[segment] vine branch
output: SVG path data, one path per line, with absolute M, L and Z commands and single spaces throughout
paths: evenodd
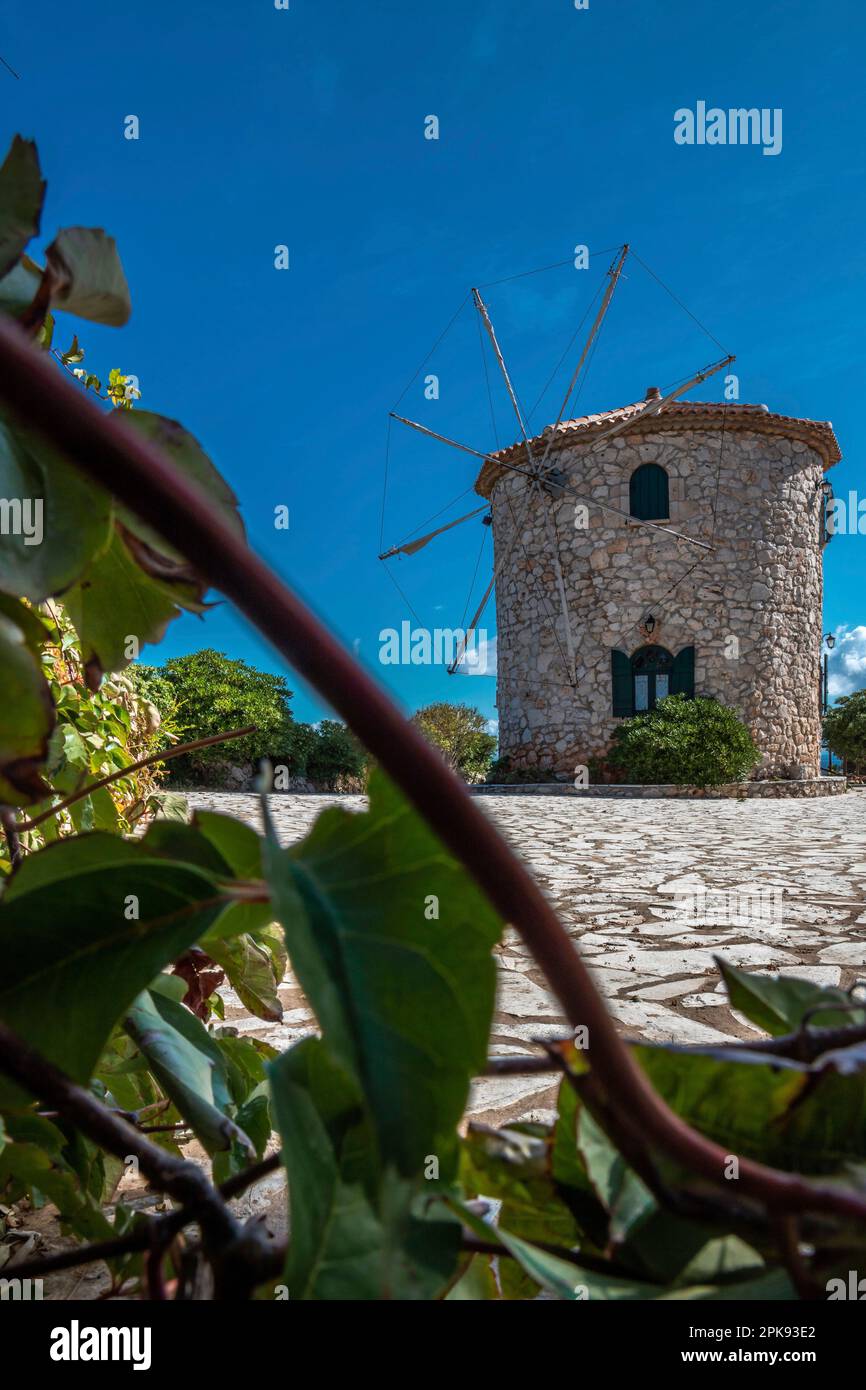
M 117 770 L 81 788 L 56 804 L 32 818 L 16 824 L 14 829 L 19 833 L 32 831 L 44 822 L 95 791 L 155 763 L 160 763 L 204 747 L 245 736 L 256 731 L 257 726 L 252 725 L 175 746 L 138 760 L 123 769 Z

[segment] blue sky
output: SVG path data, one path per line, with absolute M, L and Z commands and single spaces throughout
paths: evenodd
M 612 258 L 607 250 L 627 240 L 727 349 L 737 353 L 742 398 L 785 413 L 833 420 L 846 458 L 833 474 L 837 493 L 862 487 L 864 331 L 864 10 L 846 2 L 593 0 L 579 12 L 572 0 L 294 1 L 286 12 L 267 0 L 191 0 L 91 11 L 47 0 L 36 24 L 21 4 L 0 16 L 0 54 L 21 77 L 0 68 L 3 145 L 17 131 L 36 138 L 49 184 L 44 239 L 66 224 L 102 225 L 116 237 L 133 294 L 134 316 L 122 331 L 79 325 L 89 367 L 103 375 L 113 365 L 140 377 L 144 406 L 179 419 L 197 435 L 239 494 L 252 541 L 410 709 L 436 698 L 465 699 L 494 715 L 494 680 L 448 676 L 439 668 L 380 666 L 378 632 L 413 617 L 378 561 L 387 415 L 470 287 L 568 259 L 579 242 L 595 253 L 588 272 L 566 266 L 484 291 L 524 404 L 530 408 L 552 373 Z M 580 398 L 579 412 L 617 405 L 691 374 L 720 353 L 635 262 L 619 291 Z M 475 323 L 468 306 L 403 401 L 404 413 L 484 450 L 495 443 Z M 384 542 L 396 542 L 474 482 L 474 461 L 394 426 Z M 392 570 L 425 624 L 455 627 L 464 612 L 483 531 L 472 521 Z M 783 109 L 783 151 L 773 158 L 752 146 L 678 146 L 673 139 L 675 110 L 697 104 Z M 827 551 L 825 627 L 846 631 L 849 669 L 866 671 L 862 536 L 838 536 Z M 211 646 L 275 670 L 281 664 L 225 605 L 201 621 L 184 617 L 146 660 Z M 532 419 L 537 428 L 556 416 L 573 352 Z M 494 383 L 497 434 L 504 443 L 516 434 L 499 383 Z M 315 719 L 324 709 L 294 680 L 296 714 Z M 424 401 L 425 372 L 440 376 L 440 400 Z M 274 531 L 274 506 L 290 507 L 290 530 Z M 489 540 L 476 576 L 476 595 L 489 579 Z M 123 139 L 126 115 L 140 117 L 140 140 Z M 290 270 L 274 269 L 275 245 L 289 246 Z M 426 116 L 440 118 L 440 140 L 424 139 Z M 472 509 L 472 493 L 445 516 Z M 720 384 L 695 396 L 720 399 Z

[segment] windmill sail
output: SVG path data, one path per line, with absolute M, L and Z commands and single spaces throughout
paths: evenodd
M 421 537 L 398 546 L 393 547 L 379 556 L 379 560 L 384 560 L 400 554 L 412 555 L 430 543 L 433 539 L 468 520 L 488 511 L 489 506 L 485 505 Z

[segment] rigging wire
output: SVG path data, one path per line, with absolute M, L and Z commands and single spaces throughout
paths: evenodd
M 483 525 L 482 530 L 483 532 L 481 542 L 475 565 L 469 590 L 459 626 L 461 631 L 464 630 L 464 624 L 470 605 L 474 591 L 481 560 L 487 540 L 487 536 L 490 528 Z
M 553 371 L 542 391 L 536 400 L 529 413 L 529 420 L 534 415 L 561 368 L 566 358 L 570 353 L 577 338 L 596 302 L 603 290 L 606 277 L 605 275 L 596 290 L 592 299 Z
M 470 292 L 466 293 L 457 310 L 422 361 L 393 406 L 393 410 L 397 409 L 428 362 L 451 329 L 463 310 L 470 297 Z
M 477 286 L 479 289 L 490 288 L 551 270 L 574 265 L 574 257 L 562 261 L 523 272 L 494 281 L 482 283 Z M 604 248 L 590 253 L 589 258 L 610 254 L 621 248 Z
M 380 553 L 384 550 L 384 535 L 386 504 L 388 488 L 392 429 L 393 422 L 389 414 L 386 439 L 385 464 L 380 517 L 379 544 L 378 548 Z
M 551 630 L 562 661 L 567 685 L 572 686 L 567 658 L 560 641 L 556 626 L 556 621 L 549 607 L 545 590 L 541 585 L 540 595 Z M 526 561 L 527 576 L 531 575 L 535 579 L 536 575 L 521 532 L 518 538 Z M 505 496 L 514 529 L 518 526 L 510 496 L 506 492 Z
M 720 485 L 720 481 L 725 445 L 725 437 L 728 402 L 725 398 L 724 405 L 718 463 L 717 467 L 715 493 L 712 512 L 712 524 L 710 540 L 711 545 L 714 541 L 716 532 Z
M 632 247 L 632 254 L 637 261 L 660 286 L 713 342 L 727 356 L 727 350 L 692 312 L 644 261 Z
M 423 621 L 403 590 L 386 562 L 382 562 L 382 566 L 399 594 L 420 626 L 425 626 Z

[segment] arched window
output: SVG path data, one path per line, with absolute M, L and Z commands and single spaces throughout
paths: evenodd
M 631 516 L 643 520 L 659 521 L 668 520 L 670 515 L 668 474 L 659 464 L 648 463 L 638 467 L 631 475 L 629 486 Z
M 658 701 L 670 694 L 684 694 L 690 698 L 694 697 L 694 647 L 683 648 L 676 656 L 659 645 L 648 645 L 639 649 L 630 657 L 624 652 L 615 649 L 611 654 L 612 676 L 612 712 L 615 717 L 626 717 L 655 709 Z

